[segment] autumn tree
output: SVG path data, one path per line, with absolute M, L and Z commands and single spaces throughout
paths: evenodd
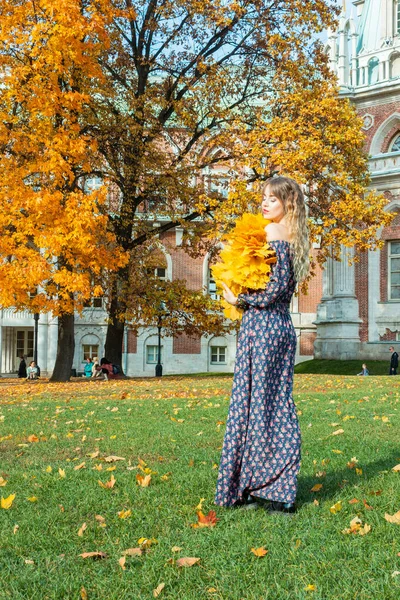
M 133 310 L 142 311 L 143 302 L 155 308 L 157 303 L 152 301 L 154 286 L 147 285 L 145 294 L 137 294 L 137 278 L 131 276 L 138 249 L 142 251 L 143 265 L 148 241 L 177 226 L 182 227 L 189 252 L 208 249 L 243 210 L 253 210 L 259 202 L 259 187 L 263 180 L 278 171 L 293 176 L 306 185 L 313 237 L 321 240 L 320 260 L 324 260 L 328 250 L 336 253 L 341 243 L 364 248 L 374 245 L 377 230 L 388 218 L 383 211 L 384 200 L 368 192 L 367 157 L 363 149 L 364 140 L 355 111 L 346 100 L 341 99 L 316 34 L 335 23 L 337 8 L 334 1 L 225 1 L 111 0 L 102 4 L 111 22 L 107 27 L 111 46 L 98 58 L 106 84 L 87 114 L 88 131 L 98 143 L 100 159 L 99 168 L 118 191 L 118 208 L 110 216 L 110 225 L 123 249 L 132 255 L 131 263 L 119 271 L 110 290 L 110 306 L 106 353 L 114 361 L 120 361 L 124 321 L 132 316 L 132 297 L 139 299 Z M 219 177 L 229 182 L 225 190 L 218 185 Z
M 80 118 L 84 108 L 90 101 L 90 92 L 102 77 L 97 58 L 106 41 L 104 17 L 85 9 L 84 3 L 61 0 L 56 4 L 44 0 L 32 1 L 0 1 L 0 73 L 1 77 L 0 126 L 1 167 L 0 178 L 0 305 L 40 312 L 50 312 L 59 318 L 59 341 L 53 380 L 60 381 L 69 379 L 74 355 L 74 310 L 81 310 L 91 296 L 102 295 L 107 279 L 107 273 L 122 267 L 127 262 L 116 244 L 114 233 L 109 230 L 107 195 L 105 187 L 89 192 L 85 187 L 86 178 L 92 171 L 97 149 L 95 140 L 87 136 Z

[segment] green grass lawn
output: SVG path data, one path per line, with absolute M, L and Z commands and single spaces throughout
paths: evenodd
M 320 374 L 343 375 L 356 375 L 362 371 L 362 363 L 366 362 L 369 372 L 371 376 L 384 375 L 388 375 L 390 359 L 390 354 L 388 354 L 388 360 L 384 361 L 375 361 L 369 360 L 365 361 L 355 360 L 337 360 L 315 359 L 303 362 L 296 365 L 295 370 L 296 374 Z
M 400 591 L 400 541 L 400 526 L 386 521 L 384 515 L 400 511 L 400 472 L 391 471 L 400 461 L 400 427 L 399 418 L 400 378 L 296 375 L 295 394 L 303 436 L 303 459 L 299 482 L 299 510 L 292 518 L 260 511 L 226 510 L 212 504 L 232 380 L 225 377 L 73 383 L 67 385 L 0 383 L 0 476 L 8 483 L 0 488 L 2 498 L 16 494 L 11 509 L 0 508 L 0 599 L 27 600 L 65 599 L 110 600 L 151 599 L 157 585 L 166 584 L 158 598 L 173 600 L 306 600 L 399 600 Z M 196 507 L 203 497 L 203 514 L 215 509 L 219 520 L 214 528 L 192 528 L 197 519 Z M 119 562 L 125 550 L 139 547 L 139 538 L 158 540 L 140 556 L 127 556 L 124 569 Z M 372 528 L 366 535 L 342 533 L 356 516 Z M 142 469 L 151 469 L 150 487 L 140 487 L 136 481 L 137 474 L 147 475 Z M 177 560 L 183 557 L 195 557 L 201 560 L 192 567 L 178 567 Z M 107 554 L 103 560 L 83 559 L 79 554 L 97 551 Z M 264 558 L 257 558 L 250 549 L 263 547 L 269 551 Z M 113 489 L 102 488 L 97 481 L 105 483 L 113 476 L 116 480 Z M 334 514 L 329 509 L 339 502 L 342 508 Z M 112 455 L 125 459 L 112 462 L 104 460 Z M 310 491 L 317 484 L 322 484 L 320 491 Z M 117 513 L 131 511 L 124 519 Z

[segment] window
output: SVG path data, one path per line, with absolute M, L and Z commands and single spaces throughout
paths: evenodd
M 396 26 L 397 35 L 398 34 L 400 34 L 400 0 L 397 0 L 396 21 L 397 28 Z
M 146 363 L 149 364 L 157 364 L 158 362 L 158 345 L 147 345 L 146 348 Z M 163 347 L 161 345 L 160 357 L 160 361 L 162 365 L 163 359 Z
M 211 364 L 226 364 L 226 350 L 227 350 L 226 346 L 212 346 L 211 349 Z
M 34 330 L 17 330 L 16 335 L 17 333 L 16 346 L 16 355 L 19 357 L 23 355 L 29 357 L 33 357 L 34 351 Z
M 216 283 L 212 275 L 211 269 L 209 269 L 208 274 L 208 293 L 212 299 L 216 300 L 220 300 L 220 296 L 217 292 L 217 288 Z
M 388 257 L 389 263 L 388 267 L 389 281 L 389 300 L 400 300 L 400 241 L 390 241 L 388 249 Z
M 400 134 L 397 134 L 392 143 L 390 148 L 390 152 L 400 152 Z
M 94 297 L 89 300 L 88 300 L 84 303 L 84 307 L 87 308 L 103 308 L 103 298 L 101 297 Z
M 99 353 L 99 346 L 97 345 L 89 344 L 85 344 L 82 346 L 83 352 L 83 361 L 84 361 L 88 358 L 93 359 L 91 358 L 98 357 Z

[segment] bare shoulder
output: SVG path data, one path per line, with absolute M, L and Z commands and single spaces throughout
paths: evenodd
M 267 241 L 275 241 L 280 240 L 285 241 L 289 241 L 289 234 L 288 230 L 286 226 L 271 222 L 264 227 L 266 233 Z

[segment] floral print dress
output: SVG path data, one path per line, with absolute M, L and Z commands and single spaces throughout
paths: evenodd
M 282 239 L 268 242 L 276 253 L 277 261 L 265 290 L 246 294 L 240 294 L 239 298 L 246 303 L 239 334 L 232 394 L 219 471 L 215 501 L 217 505 L 229 507 L 242 502 L 249 494 L 262 499 L 291 503 L 295 500 L 297 488 L 297 476 L 300 466 L 300 432 L 292 394 L 296 336 L 289 311 L 289 306 L 296 284 L 294 277 L 290 244 Z

